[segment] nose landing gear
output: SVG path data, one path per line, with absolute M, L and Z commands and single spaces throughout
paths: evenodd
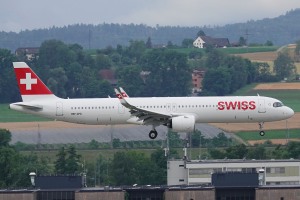
M 260 122 L 259 125 L 260 132 L 259 133 L 260 136 L 264 136 L 265 134 L 266 133 L 262 130 L 263 128 L 263 126 L 264 122 Z

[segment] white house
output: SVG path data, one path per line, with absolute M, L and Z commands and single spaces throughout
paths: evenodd
M 201 39 L 200 35 L 193 43 L 193 46 L 199 48 L 204 48 L 204 45 L 205 41 Z
M 204 48 L 208 45 L 210 45 L 217 48 L 225 48 L 229 46 L 230 46 L 230 44 L 228 38 L 214 38 L 207 36 L 200 36 L 193 42 L 193 46 L 197 48 Z

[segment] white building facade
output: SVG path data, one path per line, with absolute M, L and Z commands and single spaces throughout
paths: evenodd
M 193 42 L 193 46 L 197 48 L 204 48 L 204 44 L 205 44 L 204 40 L 201 39 L 201 37 L 197 37 L 195 41 Z
M 207 184 L 211 184 L 211 174 L 217 172 L 258 172 L 264 170 L 264 185 L 293 185 L 300 184 L 300 160 L 289 160 L 199 160 L 188 161 L 182 160 L 168 160 L 167 177 L 168 185 L 186 185 Z

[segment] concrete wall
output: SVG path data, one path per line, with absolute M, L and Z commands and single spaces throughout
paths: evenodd
M 165 200 L 215 200 L 215 190 L 213 189 L 209 189 L 211 190 L 203 190 L 199 191 L 195 190 L 190 190 L 170 191 L 166 191 L 165 194 Z
M 92 192 L 76 192 L 75 195 L 75 200 L 124 200 L 125 198 L 125 192 L 122 191 L 116 192 L 95 191 L 90 191 Z
M 256 189 L 256 200 L 300 200 L 300 188 L 262 188 L 258 188 L 260 189 Z
M 16 193 L 10 192 L 8 193 L 0 193 L 0 200 L 35 200 L 36 198 L 36 193 L 32 192 L 34 193 L 18 193 L 20 192 Z

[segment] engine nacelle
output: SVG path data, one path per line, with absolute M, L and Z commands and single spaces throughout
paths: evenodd
M 173 117 L 168 127 L 172 129 L 173 131 L 178 132 L 190 132 L 194 131 L 195 125 L 195 117 L 191 115 L 187 115 L 189 116 L 183 116 Z

